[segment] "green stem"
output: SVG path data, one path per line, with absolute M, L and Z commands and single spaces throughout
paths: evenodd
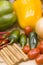
M 14 39 L 13 39 L 7 44 L 12 44 L 14 41 Z

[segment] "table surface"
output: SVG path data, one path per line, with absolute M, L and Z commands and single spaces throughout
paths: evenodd
M 18 65 L 37 65 L 35 62 L 35 60 L 28 60 L 30 61 L 23 62 Z M 0 65 L 6 65 L 6 64 L 0 56 Z

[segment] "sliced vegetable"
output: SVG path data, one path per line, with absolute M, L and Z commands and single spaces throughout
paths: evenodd
M 20 36 L 20 31 L 16 29 L 17 30 L 13 30 L 8 38 L 8 40 L 11 42 L 8 44 L 11 44 L 18 41 Z
M 22 47 L 23 48 L 27 43 L 27 38 L 25 34 L 23 32 L 20 36 L 20 44 Z
M 31 31 L 32 33 L 32 28 L 29 26 L 25 28 L 25 34 L 28 36 Z
M 39 55 L 36 59 L 36 62 L 38 65 L 43 64 L 43 54 Z
M 28 56 L 30 59 L 34 59 L 40 54 L 40 50 L 37 48 L 30 50 L 28 54 Z
M 37 46 L 38 42 L 38 38 L 36 33 L 35 32 L 31 32 L 29 36 L 29 45 L 31 49 L 35 48 Z
M 23 52 L 27 54 L 30 50 L 30 47 L 27 45 L 23 47 Z

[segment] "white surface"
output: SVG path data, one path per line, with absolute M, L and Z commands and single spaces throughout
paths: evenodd
M 37 65 L 35 62 L 35 60 L 30 60 L 32 61 L 23 62 L 18 65 Z M 6 65 L 6 64 L 2 59 L 0 56 L 0 65 Z

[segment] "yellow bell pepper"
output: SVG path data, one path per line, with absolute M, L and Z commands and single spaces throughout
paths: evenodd
M 13 4 L 13 6 L 17 16 L 19 25 L 23 28 L 25 28 L 27 26 L 32 26 L 30 27 L 34 28 L 37 21 L 42 15 L 42 11 L 41 2 L 40 0 L 16 0 Z

